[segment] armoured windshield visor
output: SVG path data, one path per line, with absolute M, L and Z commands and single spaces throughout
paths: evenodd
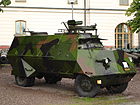
M 78 49 L 88 49 L 97 48 L 101 48 L 102 50 L 103 46 L 102 43 L 101 43 L 99 38 L 80 38 L 78 42 L 79 42 Z

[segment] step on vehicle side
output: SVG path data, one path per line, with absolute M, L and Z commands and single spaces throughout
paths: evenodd
M 69 20 L 66 24 L 63 22 L 68 32 L 57 33 L 54 35 L 47 35 L 47 33 L 38 33 L 30 31 L 31 36 L 15 36 L 11 46 L 8 53 L 8 59 L 11 64 L 13 69 L 11 74 L 14 75 L 17 85 L 26 87 L 29 86 L 33 86 L 35 81 L 36 77 L 40 79 L 44 77 L 47 83 L 53 84 L 59 82 L 63 78 L 70 78 L 75 79 L 75 85 L 76 91 L 79 96 L 86 97 L 94 97 L 100 90 L 100 88 L 105 88 L 111 93 L 122 93 L 127 87 L 128 83 L 136 73 L 136 71 L 133 63 L 124 51 L 120 50 L 105 50 L 101 42 L 102 39 L 98 38 L 97 32 L 96 25 L 86 26 L 81 26 L 82 21 Z M 89 31 L 93 31 L 92 33 Z

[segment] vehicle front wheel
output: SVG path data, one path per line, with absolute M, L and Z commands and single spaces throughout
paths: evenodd
M 28 87 L 33 86 L 35 81 L 35 77 L 27 77 L 15 76 L 15 80 L 17 85 L 25 87 Z
M 84 97 L 92 97 L 96 96 L 97 92 L 98 94 L 99 89 L 97 85 L 92 81 L 90 80 L 92 79 L 84 75 L 79 75 L 76 77 L 75 84 L 76 92 L 77 92 L 79 96 Z
M 114 94 L 119 93 L 123 93 L 121 92 L 125 91 L 126 87 L 127 89 L 128 83 L 124 83 L 126 84 L 121 84 L 117 85 L 107 86 L 106 88 L 109 92 L 113 94 L 114 92 Z

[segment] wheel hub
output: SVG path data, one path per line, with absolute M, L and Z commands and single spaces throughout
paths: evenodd
M 17 77 L 17 81 L 19 84 L 23 84 L 25 79 L 24 77 Z
M 92 85 L 90 81 L 85 79 L 86 80 L 82 80 L 81 83 L 81 88 L 85 91 L 90 91 L 92 89 Z

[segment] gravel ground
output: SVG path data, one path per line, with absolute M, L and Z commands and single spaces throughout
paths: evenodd
M 110 94 L 104 89 L 98 94 L 96 98 L 82 98 L 78 97 L 76 93 L 74 91 L 74 80 L 68 79 L 62 79 L 62 81 L 54 85 L 45 84 L 45 83 L 44 79 L 38 80 L 37 78 L 36 81 L 35 86 L 31 87 L 21 87 L 16 85 L 15 83 L 14 76 L 10 75 L 11 70 L 11 66 L 8 65 L 0 68 L 0 105 L 94 105 L 92 104 L 96 105 L 100 104 L 101 105 L 140 105 L 140 74 L 139 69 L 137 74 L 129 84 L 127 89 L 126 90 L 126 91 L 121 94 L 112 95 Z

